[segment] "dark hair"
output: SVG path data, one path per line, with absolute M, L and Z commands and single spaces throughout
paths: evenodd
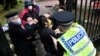
M 24 15 L 23 20 L 25 20 L 26 21 L 28 17 L 32 17 L 34 20 L 35 17 L 28 13 Z
M 45 22 L 47 22 L 47 20 L 45 16 L 41 15 L 40 17 L 39 15 L 38 22 L 40 28 L 46 27 L 45 26 Z

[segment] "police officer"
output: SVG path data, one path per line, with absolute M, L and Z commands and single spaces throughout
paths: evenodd
M 30 25 L 32 26 L 29 26 L 28 29 L 24 28 L 24 25 L 22 28 L 21 24 L 21 20 L 17 14 L 17 12 L 11 12 L 6 15 L 5 16 L 9 21 L 8 25 L 9 27 L 9 31 L 8 32 L 12 42 L 14 45 L 15 51 L 17 54 L 17 56 L 37 56 L 35 54 L 35 50 L 34 53 L 32 50 L 31 52 L 32 44 L 31 46 L 30 41 L 28 41 L 30 38 L 30 34 L 29 36 L 30 30 L 29 28 L 33 26 L 31 25 L 33 24 L 31 23 L 27 23 Z
M 1 25 L 0 26 L 0 56 L 12 56 L 13 55 L 11 51 L 10 47 L 7 41 L 6 37 L 4 33 Z
M 53 18 L 54 21 L 55 19 L 55 24 L 58 25 L 55 31 L 59 34 L 57 40 L 59 44 L 58 43 L 59 56 L 94 56 L 96 55 L 96 50 L 94 46 L 93 45 L 93 44 L 90 39 L 89 39 L 87 34 L 85 30 L 82 26 L 77 23 L 73 23 L 73 21 L 75 18 L 75 16 L 70 12 L 65 11 L 61 11 L 61 12 L 54 13 L 52 16 Z M 62 55 L 61 54 L 62 52 Z

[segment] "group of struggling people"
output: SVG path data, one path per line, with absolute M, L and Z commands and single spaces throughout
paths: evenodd
M 8 22 L 9 29 L 8 32 L 12 42 L 14 45 L 15 51 L 17 55 L 18 56 L 36 56 L 36 53 L 35 44 L 31 43 L 37 39 L 36 36 L 37 32 L 40 37 L 41 41 L 42 42 L 47 53 L 45 56 L 95 56 L 96 54 L 96 50 L 91 41 L 88 37 L 83 27 L 76 23 L 73 23 L 73 21 L 75 18 L 75 17 L 72 13 L 67 11 L 63 11 L 63 9 L 61 10 L 60 8 L 59 12 L 57 12 L 51 15 L 49 14 L 44 14 L 39 16 L 39 7 L 36 5 L 32 4 L 32 2 L 26 1 L 25 2 L 25 10 L 24 8 L 21 12 L 17 13 L 19 12 L 13 12 L 9 13 L 6 15 L 4 16 L 7 18 Z M 57 43 L 55 45 L 55 41 L 53 41 L 54 37 L 56 41 L 57 39 Z

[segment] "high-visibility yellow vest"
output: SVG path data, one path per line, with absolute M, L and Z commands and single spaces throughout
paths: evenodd
M 72 27 L 68 30 L 60 37 L 57 39 L 57 40 L 66 51 L 66 53 L 65 51 L 63 56 L 95 56 L 96 54 L 96 50 L 91 41 L 88 37 L 86 32 L 83 27 L 76 23 L 73 23 Z

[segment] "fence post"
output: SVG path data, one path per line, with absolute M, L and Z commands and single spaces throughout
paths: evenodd
M 72 12 L 73 7 L 74 3 L 74 0 L 66 0 L 66 11 L 68 11 Z

